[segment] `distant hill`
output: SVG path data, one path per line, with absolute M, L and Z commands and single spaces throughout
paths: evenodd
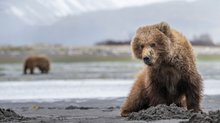
M 108 41 L 104 41 L 96 43 L 96 45 L 130 45 L 131 40 L 130 42 L 130 40 L 126 41 L 120 41 L 110 40 L 106 40 Z
M 23 44 L 34 42 L 59 43 L 65 44 L 82 45 L 90 45 L 102 41 L 109 39 L 114 40 L 125 40 L 131 38 L 135 31 L 138 26 L 145 24 L 150 24 L 157 23 L 161 21 L 166 21 L 172 25 L 173 27 L 182 32 L 188 37 L 191 38 L 195 35 L 198 35 L 204 33 L 209 33 L 214 41 L 220 41 L 220 22 L 219 24 L 220 16 L 220 6 L 219 8 L 220 2 L 219 0 L 198 0 L 194 2 L 176 1 L 172 1 L 163 3 L 151 4 L 143 6 L 126 8 L 125 9 L 111 10 L 95 11 L 75 16 L 68 16 L 64 17 L 58 21 L 50 25 L 30 25 L 20 20 L 16 17 L 7 13 L 2 6 L 0 10 L 0 27 L 1 25 L 0 34 L 0 43 Z
M 192 45 L 195 46 L 212 46 L 210 47 L 216 46 L 220 46 L 216 44 L 215 44 L 209 34 L 202 34 L 198 36 L 194 36 L 194 38 L 190 40 L 189 40 Z M 112 46 L 121 45 L 130 45 L 131 41 L 132 40 L 104 40 L 106 41 L 102 41 L 95 44 L 98 45 L 107 45 L 109 46 L 114 45 Z

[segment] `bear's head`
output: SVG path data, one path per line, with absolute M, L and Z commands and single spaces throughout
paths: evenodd
M 161 23 L 153 25 L 149 25 L 143 26 L 138 28 L 134 37 L 131 43 L 132 50 L 133 52 L 133 56 L 144 61 L 145 64 L 151 66 L 158 64 L 160 64 L 165 58 L 169 54 L 171 41 L 171 30 L 169 25 L 165 22 L 161 22 Z

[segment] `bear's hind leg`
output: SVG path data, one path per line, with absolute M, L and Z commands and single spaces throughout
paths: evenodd
M 23 74 L 27 74 L 27 69 L 28 69 L 26 65 L 25 65 L 23 70 Z
M 31 67 L 30 70 L 30 74 L 34 74 L 34 67 Z
M 187 109 L 192 109 L 196 112 L 201 111 L 200 105 L 201 101 L 202 93 L 202 81 L 199 75 L 198 76 L 194 76 L 194 78 L 190 78 L 189 82 L 188 80 L 188 85 L 186 95 Z

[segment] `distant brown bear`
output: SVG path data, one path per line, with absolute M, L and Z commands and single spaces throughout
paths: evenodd
M 121 116 L 126 116 L 132 112 L 136 112 L 142 109 L 145 109 L 151 106 L 155 106 L 159 104 L 168 104 L 174 103 L 181 107 L 184 107 L 188 109 L 192 109 L 196 112 L 201 111 L 200 102 L 201 102 L 203 86 L 202 79 L 200 75 L 197 70 L 195 62 L 195 58 L 192 47 L 188 40 L 180 33 L 173 29 L 165 22 L 161 22 L 161 23 L 153 25 L 149 25 L 143 26 L 137 29 L 136 34 L 131 43 L 131 45 L 134 57 L 142 60 L 145 64 L 144 68 L 139 74 L 136 81 L 133 86 L 130 93 L 125 102 L 121 108 Z
M 25 60 L 24 65 L 24 74 L 28 74 L 27 73 L 28 68 L 30 70 L 30 74 L 34 74 L 34 69 L 37 68 L 41 71 L 42 74 L 47 73 L 49 72 L 50 68 L 50 62 L 48 58 L 49 57 L 43 56 L 30 56 Z

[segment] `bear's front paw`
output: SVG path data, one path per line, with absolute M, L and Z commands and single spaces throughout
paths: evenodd
M 127 111 L 121 111 L 120 115 L 123 117 L 127 117 L 129 114 L 129 112 Z
M 129 114 L 130 113 L 121 113 L 121 117 L 127 117 Z
M 196 108 L 192 111 L 197 112 L 202 112 L 201 108 Z

